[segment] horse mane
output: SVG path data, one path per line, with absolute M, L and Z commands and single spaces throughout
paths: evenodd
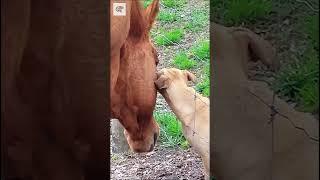
M 143 35 L 145 35 L 147 31 L 146 31 L 148 26 L 146 18 L 144 12 L 144 10 L 140 1 L 141 0 L 132 0 L 131 11 L 130 23 L 129 36 L 135 39 L 139 39 L 143 37 Z

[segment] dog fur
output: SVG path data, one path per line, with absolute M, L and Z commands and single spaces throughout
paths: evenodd
M 193 74 L 186 70 L 181 70 L 174 68 L 167 69 L 165 68 L 157 72 L 157 79 L 155 82 L 156 86 L 174 113 L 182 123 L 183 131 L 184 136 L 191 145 L 200 155 L 204 164 L 205 169 L 206 173 L 206 179 L 208 179 L 209 171 L 209 130 L 210 126 L 209 107 L 209 99 L 206 97 L 204 97 L 198 93 L 192 88 L 188 86 L 188 82 L 191 81 L 195 82 L 196 78 Z

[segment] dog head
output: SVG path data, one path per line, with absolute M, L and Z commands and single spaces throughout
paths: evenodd
M 196 82 L 196 78 L 195 75 L 190 72 L 186 70 L 180 70 L 175 68 L 171 68 L 167 69 L 168 68 L 164 68 L 162 69 L 156 73 L 156 77 L 155 84 L 158 90 L 161 90 L 169 88 L 169 87 L 172 83 L 177 84 L 179 84 L 179 86 L 187 86 L 189 81 Z

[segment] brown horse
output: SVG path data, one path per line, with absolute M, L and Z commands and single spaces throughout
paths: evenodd
M 36 0 L 27 0 L 22 2 L 18 0 L 1 0 L 1 25 L 5 25 L 1 29 L 1 129 L 1 161 L 7 166 L 4 170 L 6 179 L 14 178 L 74 180 L 83 179 L 106 179 L 106 151 L 108 144 L 106 134 L 109 130 L 106 126 L 106 70 L 105 66 L 107 56 L 107 30 L 106 19 L 110 17 L 106 13 L 109 1 L 88 0 L 74 1 L 55 0 L 48 2 Z M 123 118 L 131 138 L 137 140 L 133 134 L 146 131 L 140 139 L 150 147 L 154 142 L 153 138 L 157 128 L 151 115 L 155 97 L 153 91 L 154 87 L 148 85 L 153 76 L 152 70 L 147 73 L 140 73 L 155 66 L 154 51 L 150 43 L 147 47 L 148 38 L 141 38 L 150 28 L 150 20 L 154 20 L 156 9 L 155 3 L 145 11 L 139 11 L 137 1 L 127 1 L 128 12 L 141 12 L 126 20 L 124 24 L 134 27 L 129 29 L 118 26 L 125 36 L 120 38 L 112 38 L 111 50 L 118 49 L 112 56 L 119 56 L 111 61 L 114 68 L 114 62 L 118 62 L 118 70 L 120 70 L 120 54 L 122 59 L 120 77 L 112 75 L 119 82 L 116 88 L 113 82 L 112 89 L 118 89 L 122 84 L 134 94 L 125 94 L 125 92 L 114 91 L 113 102 L 120 102 L 130 107 L 121 109 L 120 117 L 124 116 L 122 111 L 128 109 L 134 112 L 138 108 L 140 124 Z M 136 94 L 136 90 L 144 93 L 146 97 L 152 97 L 143 102 L 136 99 L 122 98 L 118 97 L 142 97 L 141 94 Z M 140 69 L 134 70 L 131 66 L 124 66 L 128 61 L 137 62 L 141 57 Z M 131 75 L 143 76 L 144 89 L 139 88 L 137 83 Z M 120 82 L 128 75 L 129 81 L 134 84 Z M 125 69 L 130 67 L 130 71 Z
M 149 32 L 159 10 L 159 0 L 155 0 L 144 10 L 139 0 L 126 1 L 127 16 L 112 16 L 111 21 L 111 52 L 112 56 L 111 63 L 111 87 L 112 117 L 120 120 L 125 129 L 125 135 L 131 149 L 136 152 L 144 152 L 153 150 L 156 141 L 159 134 L 159 128 L 152 115 L 155 106 L 156 96 L 156 90 L 154 84 L 156 65 L 158 61 L 157 55 L 149 36 Z

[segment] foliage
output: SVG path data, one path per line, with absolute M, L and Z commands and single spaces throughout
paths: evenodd
M 298 19 L 298 32 L 306 35 L 307 50 L 300 56 L 298 61 L 295 61 L 283 67 L 279 74 L 276 76 L 276 80 L 274 84 L 275 89 L 279 94 L 288 98 L 293 101 L 298 103 L 298 108 L 303 111 L 317 113 L 315 112 L 319 112 L 319 14 L 317 13 L 313 15 L 305 15 Z
M 208 13 L 204 10 L 202 9 L 198 9 L 200 10 L 194 10 L 191 14 L 191 16 L 187 23 L 185 28 L 194 32 L 197 32 L 201 30 L 207 25 L 208 25 L 209 21 Z
M 170 113 L 162 113 L 156 112 L 155 114 L 155 118 L 158 123 L 159 123 L 160 129 L 160 138 L 161 144 L 167 147 L 174 147 L 176 146 L 187 147 L 187 142 L 183 135 L 182 130 L 181 122 L 176 118 L 174 114 Z
M 183 30 L 178 28 L 179 29 L 174 29 L 167 32 L 162 31 L 162 33 L 160 30 L 160 34 L 156 35 L 154 39 L 157 45 L 163 45 L 168 46 L 178 42 L 180 42 L 184 35 L 184 34 Z
M 310 16 L 305 18 L 304 29 L 303 29 L 308 36 L 308 37 L 312 43 L 313 47 L 318 50 L 319 50 L 319 14 L 317 13 L 316 15 Z
M 145 9 L 150 3 L 151 5 L 152 1 L 152 0 L 144 0 L 143 5 Z
M 199 42 L 195 44 L 191 50 L 192 54 L 193 55 L 195 59 L 203 61 L 205 61 L 209 62 L 210 60 L 210 46 L 209 41 L 199 41 Z
M 158 20 L 159 20 L 166 23 L 171 23 L 175 21 L 177 21 L 178 17 L 176 13 L 172 12 L 164 11 L 160 11 L 159 15 L 158 16 Z
M 275 89 L 280 95 L 288 97 L 292 100 L 298 102 L 301 109 L 311 112 L 315 112 L 319 110 L 319 55 L 312 49 L 305 52 L 300 61 L 290 64 L 285 68 L 284 68 L 278 73 L 276 77 L 276 81 L 274 84 Z
M 204 71 L 204 76 L 205 76 L 203 80 L 199 83 L 196 86 L 197 91 L 203 95 L 207 97 L 211 96 L 210 95 L 210 68 L 209 66 L 205 66 Z
M 163 5 L 166 7 L 173 8 L 177 8 L 182 7 L 186 4 L 186 0 L 162 0 Z
M 257 21 L 257 20 L 266 16 L 271 12 L 273 5 L 272 1 L 270 0 L 231 0 L 227 1 L 211 0 L 211 5 L 213 13 L 214 12 L 223 18 L 225 23 L 232 25 L 239 25 L 244 22 L 246 23 L 251 22 Z M 211 17 L 212 21 L 214 17 Z
M 187 57 L 189 56 L 184 52 L 181 52 L 177 54 L 173 59 L 173 64 L 179 69 L 189 69 L 193 67 L 197 63 L 193 60 L 191 60 Z

